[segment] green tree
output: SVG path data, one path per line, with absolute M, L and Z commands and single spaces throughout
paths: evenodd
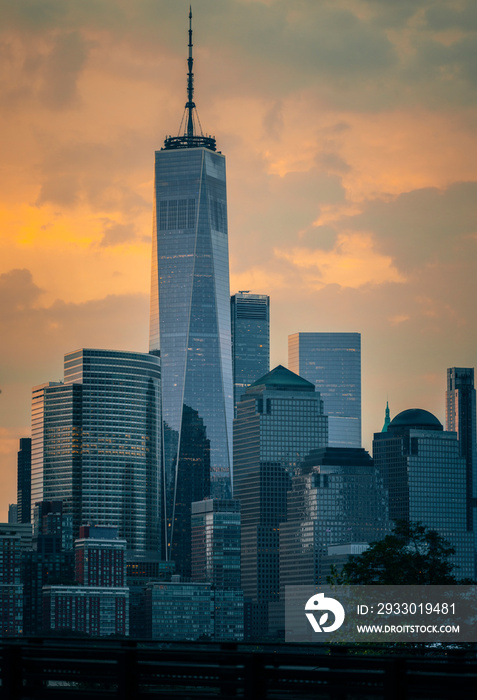
M 395 522 L 392 532 L 380 541 L 372 543 L 368 549 L 359 555 L 352 556 L 339 574 L 335 568 L 329 582 L 338 584 L 387 585 L 442 585 L 459 583 L 453 574 L 453 567 L 448 558 L 455 553 L 454 548 L 434 530 L 429 529 L 422 524 L 400 520 Z

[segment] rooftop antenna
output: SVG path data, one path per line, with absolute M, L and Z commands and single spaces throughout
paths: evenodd
M 195 104 L 193 101 L 193 94 L 194 90 L 193 81 L 193 58 L 192 27 L 192 11 L 190 5 L 189 20 L 189 42 L 188 46 L 189 50 L 188 63 L 188 71 L 187 90 L 188 100 L 185 106 L 188 114 L 187 127 L 187 139 L 190 143 L 192 145 L 194 133 L 193 118 L 193 109 L 195 108 Z
M 183 116 L 181 122 L 178 136 L 167 136 L 164 143 L 164 150 L 204 147 L 216 152 L 216 142 L 214 137 L 203 134 L 201 125 L 196 106 L 193 100 L 194 88 L 193 59 L 192 24 L 192 10 L 190 5 L 189 16 L 189 28 L 188 32 L 189 36 L 188 50 L 187 99 Z M 194 117 L 197 121 L 199 133 L 194 134 Z

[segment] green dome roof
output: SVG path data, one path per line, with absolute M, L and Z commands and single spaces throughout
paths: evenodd
M 416 408 L 403 411 L 394 417 L 388 426 L 387 433 L 394 429 L 409 428 L 427 430 L 443 430 L 443 427 L 439 420 L 430 412 L 422 409 L 414 409 Z

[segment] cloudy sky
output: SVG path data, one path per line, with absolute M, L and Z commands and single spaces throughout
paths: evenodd
M 473 0 L 197 0 L 193 3 L 196 101 L 204 132 L 213 134 L 227 159 L 231 292 L 244 288 L 272 296 L 272 365 L 287 364 L 287 335 L 300 331 L 361 331 L 363 362 L 363 445 L 370 447 L 373 432 L 381 429 L 387 397 L 392 415 L 411 406 L 429 409 L 443 421 L 447 366 L 474 366 L 476 357 L 477 147 L 477 3 Z M 16 454 L 19 437 L 29 436 L 31 386 L 63 377 L 63 353 L 85 346 L 147 351 L 153 158 L 166 135 L 177 134 L 185 101 L 188 1 L 171 0 L 0 0 L 0 334 L 0 520 L 6 520 L 7 503 L 16 501 Z

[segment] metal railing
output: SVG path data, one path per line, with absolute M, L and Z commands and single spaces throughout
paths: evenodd
M 379 655 L 338 648 L 318 647 L 314 649 L 299 647 L 254 648 L 248 645 L 170 644 L 146 642 L 56 639 L 45 638 L 26 640 L 4 640 L 0 642 L 0 699 L 5 700 L 43 700 L 60 699 L 95 700 L 111 698 L 126 700 L 140 700 L 144 698 L 174 698 L 196 700 L 200 698 L 267 700 L 296 700 L 308 698 L 315 700 L 370 700 L 375 697 L 387 700 L 453 700 L 457 697 L 475 697 L 477 689 L 477 667 L 475 652 L 443 652 L 436 658 L 416 652 L 403 655 L 388 654 L 382 650 Z

